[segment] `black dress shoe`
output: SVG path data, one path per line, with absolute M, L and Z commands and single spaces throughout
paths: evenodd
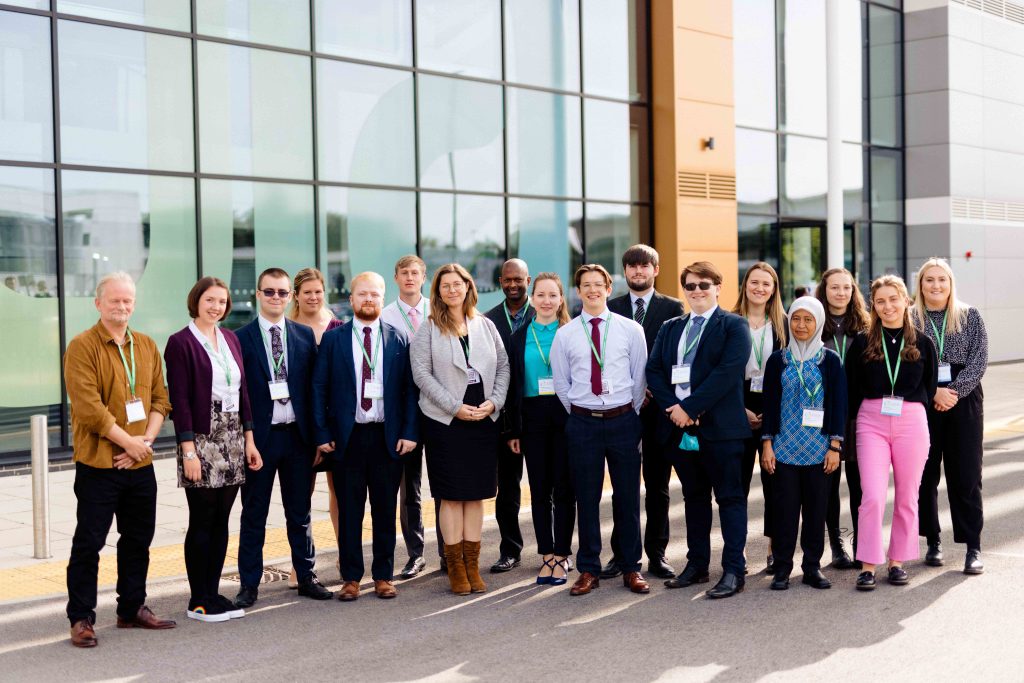
M 258 596 L 258 587 L 254 586 L 247 586 L 243 584 L 240 589 L 234 601 L 235 606 L 243 609 L 251 607 L 257 600 Z
M 853 559 L 849 554 L 841 537 L 837 536 L 830 540 L 832 554 L 832 559 L 831 566 L 835 569 L 845 570 L 854 568 L 855 564 Z
M 502 555 L 490 568 L 490 573 L 502 573 L 507 572 L 520 565 L 521 562 L 520 558 L 511 557 Z
M 775 574 L 775 565 L 774 561 L 775 559 L 773 554 L 769 554 L 766 559 L 766 565 L 765 574 Z
M 709 582 L 709 573 L 707 569 L 698 569 L 691 565 L 687 565 L 681 573 L 675 578 L 665 581 L 664 584 L 667 588 L 672 589 L 687 587 L 697 583 L 705 583 Z
M 745 584 L 744 578 L 735 574 L 729 573 L 725 573 L 715 587 L 706 592 L 707 597 L 713 599 L 718 599 L 730 597 L 743 591 Z
M 617 558 L 613 557 L 602 569 L 598 578 L 606 579 L 618 577 L 623 573 L 619 566 Z
M 659 578 L 666 579 L 674 578 L 676 574 L 673 567 L 667 563 L 666 558 L 660 558 L 656 560 L 653 559 L 649 561 L 648 568 L 650 574 Z
M 421 556 L 410 558 L 405 566 L 399 575 L 399 578 L 407 580 L 413 578 L 422 572 L 426 565 L 424 558 Z
M 443 556 L 439 558 L 439 567 L 440 571 L 444 574 L 448 573 L 447 559 Z
M 926 565 L 935 567 L 944 566 L 944 557 L 941 542 L 942 541 L 938 540 L 933 543 L 928 543 L 928 549 L 926 553 L 925 560 Z
M 963 571 L 965 574 L 976 575 L 984 573 L 984 565 L 980 557 L 980 549 L 969 549 L 966 556 L 964 569 Z
M 856 583 L 856 589 L 862 591 L 870 591 L 875 589 L 876 585 L 876 579 L 874 573 L 870 571 L 863 571 L 858 577 Z
M 298 591 L 298 595 L 317 600 L 329 600 L 333 598 L 333 593 L 324 587 L 319 581 L 315 574 L 311 574 L 309 577 L 299 582 Z
M 770 590 L 780 591 L 788 589 L 790 581 L 789 574 L 785 574 L 780 572 L 775 575 L 770 585 Z
M 909 584 L 909 575 L 901 566 L 891 566 L 888 570 L 888 582 L 893 585 L 901 586 Z
M 820 570 L 816 570 L 809 572 L 804 572 L 802 580 L 802 583 L 817 589 L 827 589 L 831 588 L 832 584 L 823 574 Z

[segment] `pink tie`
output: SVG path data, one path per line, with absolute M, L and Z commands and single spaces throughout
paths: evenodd
M 414 333 L 417 332 L 421 324 L 419 318 L 419 312 L 418 308 L 409 308 L 409 316 L 411 324 L 412 324 Z

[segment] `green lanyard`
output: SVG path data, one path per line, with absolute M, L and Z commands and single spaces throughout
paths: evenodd
M 941 334 L 931 318 L 929 316 L 929 321 L 936 336 L 939 355 L 939 361 L 943 360 L 944 344 L 946 331 L 946 327 L 948 319 L 948 310 L 944 315 Z
M 685 340 L 688 336 L 688 332 L 691 326 L 694 317 L 692 314 L 686 325 L 683 332 L 684 348 L 682 359 L 684 360 L 687 355 L 699 342 L 705 328 L 702 326 L 698 335 L 689 345 L 685 345 Z
M 411 332 L 415 333 L 415 329 L 410 319 L 401 304 L 402 303 L 395 303 L 403 317 L 406 324 Z M 411 308 L 419 309 L 419 305 Z M 423 300 L 421 296 L 421 302 Z
M 842 347 L 839 346 L 839 342 L 833 336 L 833 340 L 841 362 L 841 367 L 845 367 L 845 359 L 847 351 L 847 338 L 845 334 L 842 334 Z
M 887 372 L 889 377 L 892 388 L 892 396 L 895 396 L 895 385 L 899 372 L 902 360 L 902 352 L 905 340 L 901 339 L 898 358 L 895 369 L 895 374 L 892 370 L 886 345 L 883 331 L 883 337 L 882 341 L 884 358 L 885 358 Z
M 813 403 L 815 397 L 821 389 L 821 382 L 812 391 L 808 388 L 805 382 L 802 371 L 804 363 L 804 361 L 795 362 L 797 374 L 804 391 L 812 402 Z M 790 357 L 792 358 L 792 353 L 790 353 Z
M 765 324 L 762 329 L 758 345 L 753 347 L 753 351 L 758 368 L 759 375 L 763 367 L 763 362 L 764 352 L 763 347 L 768 325 L 768 318 L 766 315 L 765 320 Z M 753 343 L 753 333 L 751 330 L 751 340 Z
M 601 344 L 601 351 L 599 354 L 594 344 L 590 334 L 586 332 L 587 325 L 581 314 L 580 319 L 593 354 L 602 372 L 604 368 L 604 360 L 607 347 L 607 339 L 610 327 L 610 317 L 605 320 L 605 328 Z
M 275 378 L 279 373 L 281 367 L 287 354 L 287 340 L 286 323 L 280 326 L 282 337 L 282 354 L 278 360 L 274 361 L 271 343 L 268 339 L 262 325 L 259 325 L 262 338 L 270 353 L 271 364 Z
M 463 349 L 467 364 L 469 364 L 470 348 L 469 334 L 468 325 L 467 326 L 467 333 L 465 337 L 459 337 L 460 344 Z
M 508 323 L 510 332 L 514 331 L 515 329 L 512 323 L 512 319 L 507 306 L 507 302 L 503 301 L 502 305 L 505 316 Z M 528 314 L 530 304 L 528 300 L 524 307 L 523 315 Z
M 232 376 L 227 354 L 224 348 L 226 342 L 220 345 L 220 358 L 217 362 L 223 370 L 225 374 L 228 387 L 230 388 L 232 381 Z M 208 342 L 204 340 L 203 345 L 211 354 L 215 353 Z
M 130 348 L 131 365 L 130 370 L 121 345 L 117 346 L 125 370 L 131 393 L 133 400 L 136 396 L 136 363 L 134 351 L 134 341 L 130 330 L 125 330 Z
M 366 362 L 370 368 L 371 373 L 371 377 L 375 375 L 376 366 L 379 360 L 379 356 L 381 345 L 382 334 L 378 332 L 374 353 L 372 361 L 365 348 L 364 344 L 359 341 L 359 337 L 356 333 L 355 324 L 352 328 L 353 335 L 355 338 Z M 372 327 L 371 329 L 371 336 L 372 334 Z
M 551 371 L 550 359 L 544 355 L 538 336 L 535 330 L 535 322 L 532 322 L 530 326 L 530 330 L 532 334 L 539 354 L 541 359 L 550 373 Z

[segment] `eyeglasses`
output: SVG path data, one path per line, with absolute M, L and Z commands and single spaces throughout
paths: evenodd
M 279 298 L 283 299 L 288 297 L 290 293 L 290 290 L 284 289 L 277 289 L 267 288 L 261 290 L 262 294 L 267 298 L 274 298 L 275 295 Z
M 686 291 L 692 292 L 698 289 L 698 288 L 702 291 L 708 291 L 713 285 L 712 283 L 705 281 L 697 283 L 687 283 L 683 286 Z
M 453 283 L 448 283 L 440 285 L 439 289 L 446 292 L 461 291 L 466 287 L 465 283 L 461 281 L 458 281 Z

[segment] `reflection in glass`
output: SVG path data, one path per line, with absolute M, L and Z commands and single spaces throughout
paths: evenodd
M 196 3 L 197 32 L 234 40 L 268 44 L 306 50 L 310 48 L 309 32 L 310 25 L 308 0 L 201 0 Z
M 736 128 L 736 189 L 739 212 L 764 213 L 775 213 L 777 209 L 778 187 L 777 149 L 778 139 L 777 134 Z
M 411 72 L 320 59 L 317 63 L 318 171 L 321 179 L 333 181 L 415 186 L 413 110 L 413 78 Z
M 613 296 L 618 296 L 628 291 L 621 265 L 621 255 L 630 246 L 642 241 L 640 208 L 627 205 L 600 203 L 590 203 L 586 204 L 585 260 L 590 263 L 600 263 L 611 273 L 613 280 Z
M 234 329 L 253 319 L 256 313 L 255 293 L 257 274 L 270 267 L 282 268 L 292 275 L 302 268 L 315 265 L 313 191 L 311 186 L 241 181 L 203 180 L 201 185 L 203 237 L 203 274 L 219 277 L 230 284 L 233 302 L 232 312 L 224 324 Z
M 303 179 L 312 179 L 312 141 L 311 80 L 309 58 L 297 55 L 198 41 L 200 138 L 202 171 L 208 173 Z
M 827 144 L 825 140 L 812 139 L 789 135 L 782 137 L 781 156 L 782 173 L 780 182 L 781 210 L 783 215 L 807 217 L 824 218 L 826 213 L 827 175 Z
M 868 14 L 870 44 L 869 51 L 871 143 L 894 147 L 902 145 L 902 114 L 901 110 L 902 94 L 902 45 L 899 13 L 869 5 Z
M 4 0 L 4 4 L 34 9 L 49 10 L 50 8 L 50 0 Z M 0 452 L 2 452 L 4 448 L 0 447 Z
M 500 79 L 502 75 L 501 58 L 501 13 L 499 0 L 417 0 L 415 4 L 416 18 L 416 45 L 418 66 L 425 69 L 486 78 Z
M 53 161 L 50 22 L 47 18 L 10 12 L 0 12 L 0 158 L 22 161 Z
M 72 21 L 59 21 L 59 34 L 61 129 L 62 162 L 69 163 L 180 171 L 194 171 L 193 144 L 193 126 L 190 43 L 187 39 Z
M 738 220 L 738 263 L 739 275 L 738 282 L 742 282 L 742 278 L 748 268 L 758 261 L 765 261 L 777 269 L 779 265 L 778 232 L 778 225 L 774 220 L 761 217 L 739 215 Z
M 903 185 L 902 154 L 897 150 L 889 150 L 875 148 L 871 149 L 871 216 L 873 221 L 891 221 L 898 222 L 903 220 Z
M 547 0 L 505 0 L 505 13 L 506 79 L 511 82 L 536 85 L 565 90 L 578 91 L 580 83 L 579 54 L 579 11 L 578 0 L 565 0 L 558 2 Z
M 801 286 L 805 287 L 812 292 L 820 278 L 822 271 L 824 248 L 823 234 L 824 228 L 817 225 L 808 226 L 796 224 L 794 225 L 783 225 L 780 230 L 780 268 L 778 272 L 780 280 L 780 289 L 783 293 L 785 307 L 793 301 L 795 288 Z
M 862 13 L 864 6 L 860 0 L 841 0 L 839 7 L 840 15 L 840 48 L 841 76 L 839 84 L 840 90 L 840 114 L 841 136 L 844 141 L 859 142 L 863 140 L 864 132 L 865 93 L 863 80 L 864 32 Z
M 871 267 L 872 279 L 888 274 L 904 275 L 903 225 L 872 223 L 871 228 Z
M 420 76 L 419 81 L 419 104 L 420 186 L 436 188 L 483 191 L 500 191 L 504 189 L 503 174 L 503 126 L 501 86 L 433 76 Z
M 734 40 L 734 83 L 736 124 L 769 129 L 776 129 L 776 84 L 775 11 L 774 0 L 733 0 Z
M 321 52 L 372 61 L 404 65 L 412 65 L 412 37 L 410 0 L 375 0 L 371 2 L 358 1 L 316 0 L 316 34 L 317 50 Z
M 515 88 L 507 90 L 509 110 L 508 152 L 508 183 L 510 192 L 524 194 L 578 197 L 582 195 L 582 164 L 580 144 L 580 101 L 579 97 L 556 95 L 538 91 Z
M 397 293 L 391 275 L 394 271 L 394 263 L 403 255 L 416 253 L 416 195 L 412 192 L 333 187 L 320 187 L 320 209 L 321 251 L 320 260 L 327 280 L 328 301 L 336 316 L 346 320 L 351 318 L 348 286 L 354 275 L 364 271 L 372 271 L 381 274 L 387 284 L 387 301 L 397 298 Z
M 521 199 L 510 199 L 508 207 L 509 221 L 509 258 L 517 257 L 526 261 L 532 275 L 542 272 L 557 272 L 567 290 L 572 288 L 572 278 L 576 268 L 582 263 L 583 247 L 581 236 L 583 227 L 582 206 L 581 202 Z
M 842 178 L 844 214 L 844 220 L 855 220 L 866 217 L 866 208 L 864 204 L 864 149 L 861 145 L 849 144 L 842 144 Z
M 420 235 L 420 255 L 427 264 L 428 272 L 432 273 L 441 265 L 456 262 L 467 268 L 473 277 L 480 295 L 479 310 L 487 310 L 503 299 L 499 284 L 500 270 L 505 258 L 504 200 L 499 197 L 493 197 L 424 192 L 420 197 L 421 222 Z
M 595 199 L 628 201 L 632 200 L 633 179 L 636 169 L 633 160 L 633 142 L 631 134 L 629 105 L 599 100 L 586 99 L 584 103 L 585 187 L 586 196 Z
M 190 31 L 190 0 L 57 0 L 57 12 L 86 16 L 104 20 L 181 31 Z M 50 9 L 47 2 L 44 9 Z
M 778 0 L 779 23 L 782 36 L 780 75 L 782 90 L 780 97 L 780 128 L 787 131 L 820 136 L 826 136 L 826 82 L 825 3 L 820 0 Z
M 636 49 L 634 42 L 637 34 L 635 0 L 582 0 L 583 88 L 586 93 L 624 99 L 634 100 L 640 97 L 637 80 Z

